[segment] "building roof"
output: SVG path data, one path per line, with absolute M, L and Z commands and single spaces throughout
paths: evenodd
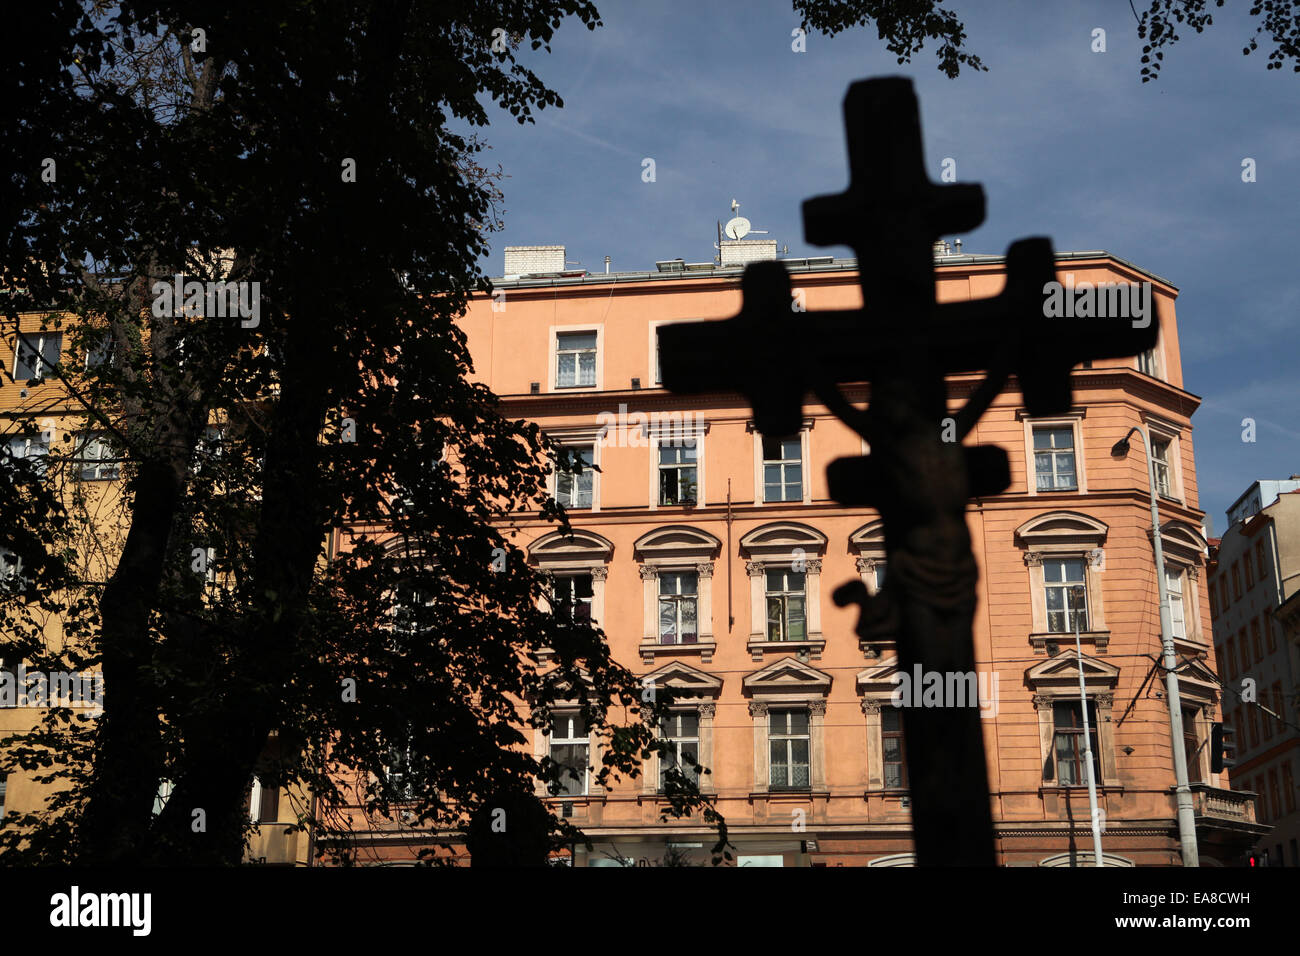
M 744 265 L 720 266 L 713 262 L 688 263 L 681 259 L 660 261 L 656 271 L 590 272 L 583 270 L 567 270 L 563 272 L 493 277 L 492 282 L 495 288 L 536 288 L 661 281 L 695 278 L 741 278 Z M 776 259 L 792 274 L 857 271 L 857 258 L 837 258 L 830 256 Z M 1177 287 L 1166 279 L 1129 261 L 1103 250 L 1088 251 L 1056 251 L 1056 262 L 1064 262 L 1107 259 L 1176 291 Z M 1005 264 L 1007 255 L 960 254 L 936 257 L 936 265 L 943 267 L 970 266 L 995 266 Z

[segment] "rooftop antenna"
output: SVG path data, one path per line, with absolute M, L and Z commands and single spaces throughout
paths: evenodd
M 767 234 L 767 230 L 753 230 L 750 222 L 747 218 L 736 215 L 722 228 L 728 239 L 739 240 L 750 234 Z M 731 211 L 735 214 L 740 205 L 733 197 L 731 204 Z

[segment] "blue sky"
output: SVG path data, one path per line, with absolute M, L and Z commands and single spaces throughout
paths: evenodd
M 944 157 L 954 158 L 958 180 L 983 184 L 989 213 L 980 229 L 962 236 L 966 253 L 999 253 L 1020 236 L 1049 235 L 1058 250 L 1105 249 L 1170 280 L 1180 291 L 1177 305 L 1186 389 L 1205 400 L 1193 419 L 1202 507 L 1222 534 L 1226 507 L 1256 478 L 1283 478 L 1300 471 L 1300 391 L 1295 372 L 1300 311 L 1300 74 L 1265 69 L 1265 49 L 1241 56 L 1254 25 L 1244 13 L 1220 11 L 1205 34 L 1184 30 L 1155 83 L 1141 84 L 1136 22 L 1127 1 L 949 0 L 988 71 L 947 80 L 930 48 L 900 67 L 869 28 L 807 38 L 804 54 L 791 51 L 791 30 L 799 24 L 789 0 L 606 2 L 598 4 L 605 26 L 592 33 L 573 20 L 560 27 L 549 54 L 528 54 L 526 60 L 566 103 L 522 127 L 498 109 L 486 134 L 489 161 L 504 166 L 505 224 L 483 269 L 499 276 L 504 245 L 565 244 L 568 258 L 598 272 L 609 254 L 614 271 L 652 269 L 655 260 L 707 261 L 714 256 L 715 222 L 728 219 L 733 196 L 746 217 L 795 255 L 852 255 L 845 246 L 826 250 L 805 245 L 799 209 L 805 197 L 842 189 L 847 179 L 841 100 L 850 81 L 871 76 L 906 75 L 919 95 L 928 172 L 937 181 Z M 1257 182 L 1241 182 L 1244 157 L 1256 160 Z M 1092 53 L 1092 30 L 1106 29 L 1106 53 Z M 1256 442 L 1242 442 L 1242 418 L 1256 420 Z M 644 157 L 656 160 L 656 182 L 641 181 Z

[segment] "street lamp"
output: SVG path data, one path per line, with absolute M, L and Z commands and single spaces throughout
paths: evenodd
M 1135 432 L 1142 438 L 1147 464 L 1153 542 L 1159 600 L 1159 613 L 1163 663 L 1166 679 L 1170 729 L 1176 782 L 1177 816 L 1183 865 L 1189 867 L 1199 866 L 1194 810 L 1188 780 L 1186 753 L 1183 744 L 1183 727 L 1176 659 L 1172 633 L 1172 625 L 1165 572 L 1153 462 L 1151 458 L 1149 436 L 1143 427 L 1133 426 L 1111 449 L 1112 456 L 1121 457 L 1128 455 L 1131 447 L 1129 439 Z
M 1082 717 L 1091 825 L 1094 849 L 1094 865 L 1098 867 L 1104 866 L 1102 850 L 1100 824 L 1090 727 L 1083 661 L 1079 631 L 1079 609 L 1086 606 L 1086 589 L 1080 585 L 1070 589 L 1070 594 L 1075 598 L 1074 605 L 1073 621 L 1079 678 L 1079 687 Z

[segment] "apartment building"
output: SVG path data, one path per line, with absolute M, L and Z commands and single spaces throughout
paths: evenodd
M 652 687 L 671 687 L 684 697 L 665 734 L 674 756 L 648 760 L 642 778 L 602 790 L 586 769 L 599 764 L 598 740 L 574 717 L 561 719 L 550 737 L 534 731 L 533 748 L 573 768 L 567 792 L 551 799 L 594 840 L 593 850 L 575 848 L 575 865 L 656 865 L 666 857 L 704 862 L 713 836 L 698 820 L 661 822 L 663 772 L 689 753 L 712 771 L 699 780 L 726 817 L 740 866 L 912 865 L 906 743 L 894 699 L 901 678 L 892 640 L 859 640 L 855 612 L 832 603 L 834 588 L 857 578 L 874 593 L 889 577 L 880 516 L 829 498 L 825 468 L 833 459 L 867 453 L 866 442 L 814 402 L 794 435 L 761 435 L 744 400 L 735 394 L 675 395 L 660 387 L 658 332 L 667 323 L 722 319 L 739 311 L 742 263 L 776 256 L 775 241 L 722 242 L 717 262 L 660 261 L 653 271 L 592 274 L 567 266 L 563 246 L 512 248 L 493 294 L 476 296 L 463 320 L 478 378 L 502 398 L 507 414 L 535 421 L 593 467 L 553 474 L 553 493 L 570 511 L 571 536 L 519 513 L 510 526 L 535 567 L 553 576 L 556 601 L 601 625 L 616 657 Z M 1003 446 L 1011 460 L 1012 485 L 1004 494 L 971 503 L 967 519 L 981 575 L 974 635 L 1000 863 L 1021 866 L 1082 866 L 1092 859 L 1078 674 L 1083 671 L 1108 866 L 1178 864 L 1172 746 L 1187 748 L 1202 865 L 1229 862 L 1258 834 L 1251 795 L 1230 790 L 1226 774 L 1212 773 L 1208 743 L 1221 706 L 1210 624 L 1191 420 L 1199 400 L 1183 387 L 1174 305 L 1177 290 L 1164 280 L 1106 252 L 1060 253 L 1057 270 L 1069 282 L 1150 282 L 1164 317 L 1160 340 L 1151 353 L 1074 370 L 1075 407 L 1054 419 L 1031 419 L 1014 387 L 999 398 L 969 439 Z M 1158 658 L 1161 641 L 1145 462 L 1138 447 L 1125 458 L 1112 457 L 1111 446 L 1136 424 L 1153 436 L 1167 583 L 1170 588 L 1185 726 L 1184 740 L 1172 742 Z M 855 260 L 823 258 L 783 260 L 808 311 L 862 305 Z M 1006 280 L 1002 256 L 950 255 L 944 248 L 935 261 L 940 301 L 990 297 Z M 409 849 L 406 835 L 376 833 L 370 849 L 376 859 L 400 859 Z M 978 382 L 976 376 L 953 376 L 948 389 L 954 409 Z M 847 391 L 861 405 L 871 394 L 864 383 Z
M 20 315 L 17 331 L 0 336 L 0 358 L 9 374 L 0 379 L 0 454 L 35 465 L 75 514 L 91 518 L 80 550 L 86 564 L 79 570 L 82 582 L 92 591 L 107 580 L 130 522 L 130 510 L 121 492 L 125 459 L 107 431 L 87 414 L 85 406 L 51 371 L 57 364 L 75 384 L 80 374 L 112 360 L 106 340 L 78 344 L 74 326 L 68 317 L 52 322 L 41 312 Z M 49 674 L 33 669 L 0 644 L 0 737 L 29 732 L 40 724 L 47 694 L 60 685 L 74 689 L 70 699 L 73 711 L 97 715 L 106 687 L 94 672 Z M 297 823 L 295 804 L 306 796 L 262 785 L 254 778 L 246 798 L 250 821 L 258 825 L 252 836 L 247 858 L 251 862 L 306 863 L 307 840 L 273 825 Z M 37 782 L 31 773 L 0 770 L 0 826 L 6 811 L 23 813 L 41 811 L 49 794 L 48 786 Z M 22 559 L 0 546 L 0 588 L 28 590 Z M 48 648 L 61 648 L 66 638 L 60 618 L 38 614 Z M 155 802 L 156 813 L 171 794 L 170 783 L 162 781 Z M 219 434 L 221 424 L 215 421 L 209 436 Z M 0 620 L 0 638 L 8 638 L 4 622 Z
M 1285 481 L 1255 481 L 1228 510 L 1229 528 L 1211 549 L 1207 578 L 1216 648 L 1225 690 L 1223 707 L 1226 722 L 1235 729 L 1236 763 L 1228 772 L 1234 789 L 1256 793 L 1258 821 L 1271 827 L 1251 849 L 1258 864 L 1272 866 L 1300 866 L 1300 811 L 1297 807 L 1297 776 L 1300 772 L 1300 711 L 1297 707 L 1300 650 L 1295 639 L 1295 595 L 1300 589 L 1300 480 L 1295 475 Z
M 599 741 L 571 714 L 549 736 L 534 732 L 531 746 L 573 768 L 567 792 L 548 799 L 593 838 L 593 849 L 575 848 L 574 865 L 654 865 L 667 857 L 703 863 L 714 833 L 699 820 L 661 821 L 663 773 L 690 754 L 712 771 L 699 779 L 728 821 L 740 866 L 911 865 L 913 860 L 905 741 L 895 700 L 902 676 L 891 639 L 859 640 L 855 613 L 830 600 L 836 586 L 858 579 L 872 592 L 886 585 L 888 571 L 880 516 L 830 500 L 825 467 L 836 458 L 866 454 L 866 444 L 818 403 L 809 404 L 796 434 L 761 435 L 743 398 L 724 392 L 683 398 L 660 387 L 657 329 L 668 323 L 728 318 L 739 309 L 743 263 L 777 256 L 775 241 L 722 242 L 718 262 L 661 261 L 650 272 L 594 273 L 566 268 L 563 246 L 511 249 L 493 294 L 475 296 L 463 321 L 478 378 L 501 397 L 507 414 L 535 421 L 594 467 L 553 476 L 552 492 L 573 519 L 569 537 L 526 513 L 514 516 L 507 529 L 551 578 L 561 605 L 600 624 L 615 655 L 650 687 L 672 687 L 683 699 L 665 733 L 674 756 L 648 760 L 641 778 L 602 790 L 587 769 L 600 763 Z M 1058 273 L 1073 282 L 1150 282 L 1163 318 L 1160 341 L 1149 354 L 1074 370 L 1074 408 L 1049 420 L 1029 418 L 1014 387 L 1000 396 L 969 438 L 1007 450 L 1013 483 L 1003 494 L 971 502 L 967 520 L 981 576 L 973 631 L 999 862 L 1019 866 L 1071 866 L 1092 862 L 1083 717 L 1090 728 L 1107 866 L 1175 865 L 1179 862 L 1171 747 L 1184 746 L 1190 768 L 1202 865 L 1232 863 L 1265 831 L 1255 820 L 1254 797 L 1211 770 L 1208 740 L 1222 710 L 1207 590 L 1191 420 L 1200 400 L 1183 387 L 1172 284 L 1106 252 L 1059 253 Z M 1153 436 L 1167 583 L 1170 589 L 1185 723 L 1184 740 L 1172 741 L 1157 658 L 1160 638 L 1145 462 L 1138 447 L 1121 459 L 1110 448 L 1135 424 Z M 53 416 L 54 439 L 87 429 L 45 383 L 31 379 L 0 388 L 5 439 L 23 456 L 42 455 L 42 414 Z M 828 257 L 783 260 L 808 311 L 862 305 L 855 261 Z M 250 859 L 305 863 L 310 846 L 273 825 L 295 819 L 289 793 L 267 793 L 254 784 L 249 811 L 261 824 Z M 945 254 L 936 259 L 938 297 L 946 302 L 995 295 L 1005 283 L 1005 257 Z M 408 827 L 399 817 L 360 834 L 365 862 L 406 862 L 434 836 Z M 34 315 L 3 357 L 17 373 L 31 370 L 33 353 L 81 362 L 58 337 L 39 336 Z M 78 481 L 112 489 L 118 478 L 112 452 L 78 436 Z M 38 805 L 41 793 L 31 780 L 17 774 L 0 787 L 12 810 Z M 0 734 L 32 725 L 32 710 L 0 710 Z M 954 410 L 978 383 L 977 376 L 959 374 L 948 381 Z M 859 406 L 871 398 L 865 382 L 846 391 Z

